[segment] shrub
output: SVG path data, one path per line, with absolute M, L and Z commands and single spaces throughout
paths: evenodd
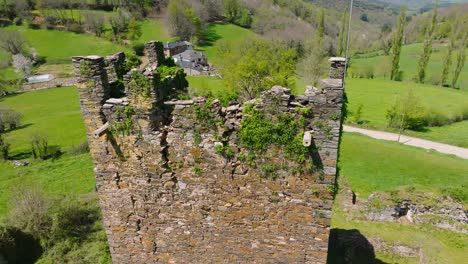
M 468 202 L 468 192 L 466 191 L 466 187 L 468 186 L 462 186 L 460 187 L 456 187 L 444 188 L 441 190 L 442 194 L 448 196 L 457 201 L 465 203 Z
M 262 166 L 260 170 L 261 176 L 266 178 L 275 179 L 278 177 L 277 171 L 279 170 L 278 166 L 270 164 L 266 164 Z
M 15 17 L 13 20 L 13 24 L 18 26 L 22 25 L 23 21 L 22 18 L 18 17 Z
M 67 200 L 62 201 L 57 210 L 52 214 L 52 221 L 51 232 L 55 241 L 63 240 L 69 238 L 83 239 L 89 235 L 95 221 L 99 220 L 100 216 L 99 208 L 95 207 L 91 207 L 86 204 L 80 203 L 76 200 L 65 199 Z
M 402 71 L 398 71 L 394 77 L 394 79 L 392 80 L 397 81 L 403 81 L 404 76 L 404 72 Z
M 71 153 L 69 154 L 76 155 L 86 153 L 88 153 L 90 149 L 89 150 L 89 145 L 87 141 L 82 143 L 77 146 L 72 147 L 69 152 Z
M 428 126 L 443 126 L 451 123 L 451 120 L 446 116 L 439 111 L 438 111 L 434 109 L 430 109 L 425 115 L 425 118 Z
M 407 93 L 404 97 L 399 96 L 392 107 L 387 111 L 387 116 L 388 126 L 394 128 L 408 129 L 415 130 L 420 130 L 427 126 L 427 121 L 425 113 L 425 107 L 420 103 L 420 98 L 415 95 L 411 89 Z
M 67 31 L 68 31 L 80 34 L 85 32 L 83 28 L 80 24 L 74 23 L 67 25 Z
M 8 125 L 10 130 L 16 129 L 20 124 L 20 123 L 22 116 L 21 114 L 12 110 L 8 108 L 0 108 L 0 132 L 3 132 L 6 128 L 7 124 Z
M 357 109 L 353 116 L 354 118 L 354 122 L 358 124 L 360 124 L 362 120 L 362 114 L 363 104 L 361 104 L 363 103 L 359 104 Z
M 6 222 L 10 225 L 20 229 L 31 234 L 36 238 L 43 240 L 48 238 L 50 234 L 51 220 L 50 216 L 48 214 L 48 210 L 50 206 L 50 201 L 46 199 L 41 190 L 34 187 L 28 187 L 20 187 L 13 191 L 10 202 L 11 204 L 11 208 L 8 214 Z
M 48 138 L 45 136 L 38 133 L 36 133 L 31 136 L 30 140 L 31 146 L 31 150 L 32 154 L 35 159 L 40 158 L 44 160 L 47 159 L 49 152 L 48 153 L 49 147 Z
M 10 144 L 9 144 L 6 142 L 5 141 L 1 134 L 0 135 L 0 159 L 7 160 L 9 157 L 9 152 Z

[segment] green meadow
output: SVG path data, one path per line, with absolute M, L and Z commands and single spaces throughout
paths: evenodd
M 409 190 L 413 193 L 424 193 L 436 199 L 441 196 L 442 189 L 450 189 L 455 190 L 465 197 L 468 197 L 468 162 L 460 158 L 435 152 L 407 146 L 394 142 L 375 140 L 355 133 L 344 133 L 340 147 L 339 174 L 340 187 L 344 189 L 337 197 L 334 204 L 332 219 L 332 228 L 351 230 L 356 229 L 369 240 L 385 242 L 387 249 L 397 245 L 402 245 L 417 249 L 419 253 L 417 257 L 409 258 L 397 256 L 391 252 L 386 252 L 376 249 L 377 258 L 385 263 L 420 263 L 420 255 L 429 263 L 463 263 L 468 257 L 468 235 L 433 226 L 428 224 L 415 224 L 409 225 L 400 223 L 368 221 L 356 216 L 357 213 L 348 208 L 345 212 L 342 204 L 349 203 L 346 199 L 350 199 L 346 192 L 345 187 L 350 188 L 356 193 L 358 204 L 365 200 L 371 194 L 375 192 L 390 193 L 394 191 Z
M 403 80 L 407 81 L 411 81 L 416 74 L 419 57 L 422 49 L 422 44 L 420 43 L 403 46 L 400 62 L 400 69 L 404 72 L 403 76 Z M 382 69 L 389 67 L 384 65 L 390 60 L 390 56 L 374 56 L 377 54 L 375 53 L 359 55 L 351 60 L 351 69 L 356 69 L 356 68 L 369 66 L 374 70 L 374 74 L 378 77 L 383 77 Z M 433 78 L 437 79 L 441 76 L 443 65 L 443 60 L 446 55 L 447 46 L 443 45 L 434 45 L 433 52 L 428 65 L 426 76 L 426 83 L 431 83 Z M 458 86 L 463 90 L 468 90 L 468 67 L 465 65 L 460 75 L 457 86 Z M 452 55 L 452 65 L 451 72 L 455 67 L 455 54 Z M 450 72 L 448 81 L 453 79 Z M 468 53 L 468 49 L 466 49 L 464 53 Z
M 394 131 L 387 128 L 386 113 L 394 103 L 397 96 L 404 96 L 410 88 L 413 90 L 427 110 L 437 112 L 448 117 L 453 117 L 462 113 L 468 111 L 468 93 L 458 90 L 423 84 L 418 84 L 411 82 L 396 82 L 387 80 L 375 79 L 348 79 L 346 85 L 346 91 L 348 98 L 349 120 L 353 120 L 359 105 L 363 105 L 361 119 L 366 121 L 366 127 L 373 129 Z M 419 132 L 413 131 L 404 131 L 410 135 L 464 147 L 468 147 L 468 123 L 467 121 L 440 127 L 431 127 L 424 131 Z
M 247 29 L 231 24 L 215 23 L 208 25 L 206 32 L 206 41 L 199 46 L 198 48 L 205 53 L 208 57 L 209 62 L 215 65 L 223 59 L 218 56 L 218 52 L 216 48 L 216 44 L 220 41 L 225 41 L 229 43 L 234 47 L 239 44 L 243 42 L 247 38 L 257 37 L 258 35 Z
M 57 145 L 63 150 L 67 150 L 86 141 L 86 137 L 84 123 L 81 114 L 78 95 L 77 91 L 75 87 L 63 87 L 10 95 L 0 99 L 0 106 L 9 108 L 22 114 L 23 115 L 22 124 L 18 129 L 5 133 L 5 137 L 11 145 L 11 155 L 18 155 L 23 156 L 30 151 L 30 136 L 37 133 L 47 136 L 49 140 L 49 145 Z
M 468 161 L 454 156 L 441 154 L 437 152 L 403 145 L 395 142 L 374 140 L 368 137 L 352 133 L 344 133 L 340 149 L 340 159 L 339 163 L 340 171 L 340 175 L 344 175 L 355 192 L 362 198 L 367 198 L 371 193 L 379 191 L 388 192 L 394 191 L 402 188 L 412 186 L 418 191 L 425 192 L 431 192 L 435 194 L 440 194 L 442 188 L 452 188 L 468 187 Z M 464 188 L 464 191 L 468 198 L 468 189 Z
M 40 55 L 45 57 L 45 58 L 49 64 L 60 63 L 70 63 L 72 56 L 85 55 L 99 55 L 103 56 L 121 51 L 129 51 L 128 49 L 116 44 L 110 42 L 104 39 L 85 34 L 78 34 L 64 31 L 40 29 L 32 29 L 22 26 L 10 26 L 6 28 L 9 30 L 21 32 L 25 36 L 31 47 L 35 48 Z

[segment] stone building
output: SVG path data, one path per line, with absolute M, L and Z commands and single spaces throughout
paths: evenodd
M 265 92 L 255 101 L 223 107 L 218 101 L 200 97 L 189 100 L 177 100 L 174 95 L 158 86 L 159 75 L 154 64 L 143 70 L 134 70 L 124 75 L 125 97 L 110 98 L 112 87 L 108 78 L 115 75 L 117 61 L 95 56 L 73 58 L 74 69 L 79 81 L 78 89 L 91 152 L 95 166 L 96 184 L 113 262 L 120 263 L 326 263 L 331 212 L 340 134 L 343 99 L 343 85 L 341 77 L 321 81 L 322 89 L 310 88 L 301 96 L 293 96 L 289 89 L 277 86 Z M 301 121 L 301 142 L 299 147 L 307 149 L 307 160 L 288 160 L 284 146 L 270 146 L 262 154 L 250 159 L 249 152 L 239 139 L 243 123 L 250 115 L 247 110 L 269 111 Z M 314 165 L 316 170 L 304 170 L 303 164 Z M 163 45 L 153 42 L 147 49 L 159 48 Z M 161 54 L 162 50 L 152 50 L 146 54 Z M 276 176 L 267 178 L 266 172 Z M 149 59 L 157 64 L 158 58 Z
M 180 41 L 176 42 L 166 42 L 166 44 L 164 44 L 164 53 L 166 57 L 171 57 L 173 56 L 181 53 L 188 50 L 192 50 L 193 48 L 191 43 L 187 41 Z

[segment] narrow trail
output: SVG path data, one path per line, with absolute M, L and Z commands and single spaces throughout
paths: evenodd
M 451 154 L 459 157 L 464 159 L 468 159 L 468 149 L 466 148 L 458 147 L 450 145 L 417 138 L 401 135 L 399 142 L 403 144 L 423 148 L 429 150 L 435 150 L 442 153 L 447 154 Z M 342 129 L 346 132 L 353 132 L 361 134 L 366 135 L 373 138 L 398 142 L 398 134 L 358 128 L 344 125 Z

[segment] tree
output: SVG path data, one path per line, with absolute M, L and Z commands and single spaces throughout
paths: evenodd
M 203 5 L 207 13 L 208 17 L 209 20 L 213 20 L 220 16 L 222 14 L 223 10 L 223 4 L 221 1 L 217 0 L 202 0 Z
M 20 124 L 22 116 L 21 114 L 8 108 L 0 108 L 0 132 L 4 132 L 8 125 L 8 129 L 12 130 L 17 128 Z
M 24 53 L 26 49 L 27 43 L 23 36 L 20 32 L 16 31 L 11 31 L 1 30 L 0 33 L 0 48 L 13 55 Z
M 92 32 L 97 36 L 100 37 L 102 34 L 104 30 L 105 19 L 104 15 L 100 13 L 96 13 L 86 12 L 84 15 L 86 28 Z
M 455 87 L 461 72 L 464 66 L 466 58 L 466 55 L 465 50 L 468 44 L 468 33 L 467 35 L 465 31 L 465 35 L 464 37 L 460 42 L 458 50 L 456 65 L 456 66 L 453 73 L 452 82 L 452 87 Z
M 131 40 L 135 40 L 142 36 L 141 26 L 136 20 L 132 19 L 131 19 L 128 24 L 128 29 L 127 38 Z
M 203 36 L 201 35 L 203 34 L 202 21 L 200 17 L 196 15 L 195 11 L 183 0 L 172 0 L 169 4 L 168 8 L 170 28 L 172 35 L 176 36 L 183 40 L 190 40 L 195 37 L 200 40 Z
M 348 24 L 348 13 L 346 12 L 345 11 L 342 15 L 340 25 L 340 30 L 338 40 L 338 53 L 337 51 L 338 56 L 343 56 L 346 51 L 347 38 Z
M 395 101 L 391 108 L 387 111 L 387 115 L 388 127 L 397 128 L 401 131 L 404 129 L 420 130 L 426 126 L 427 124 L 425 116 L 425 109 L 421 102 L 420 98 L 414 94 L 413 90 L 409 89 L 406 94 L 402 97 L 398 96 Z
M 224 0 L 223 3 L 223 5 L 224 13 L 228 21 L 232 22 L 236 21 L 235 20 L 239 15 L 241 11 L 241 6 L 238 0 Z
M 297 74 L 304 80 L 309 84 L 317 85 L 323 76 L 325 72 L 326 67 L 325 54 L 325 49 L 323 43 L 323 39 L 320 38 L 320 34 L 316 34 L 316 35 L 312 42 L 306 50 L 306 56 L 302 58 L 299 62 L 297 66 Z
M 452 62 L 452 56 L 455 49 L 456 35 L 455 29 L 452 27 L 450 34 L 450 44 L 447 49 L 447 51 L 443 59 L 443 68 L 441 78 L 441 85 L 445 85 L 447 82 L 448 76 Z
M 219 66 L 226 83 L 229 87 L 238 92 L 245 98 L 251 99 L 257 97 L 261 92 L 271 88 L 273 85 L 289 86 L 293 85 L 295 77 L 294 73 L 296 60 L 296 51 L 291 48 L 287 48 L 286 45 L 265 40 L 255 39 L 249 39 L 234 48 L 233 46 L 226 42 L 217 43 L 217 48 L 221 55 L 223 61 Z
M 116 13 L 116 14 L 112 16 L 109 22 L 110 22 L 112 33 L 115 41 L 119 38 L 120 34 L 126 32 L 128 29 L 128 23 L 130 16 L 128 13 L 119 8 Z
M 418 70 L 416 78 L 416 82 L 423 83 L 426 75 L 426 71 L 429 60 L 432 53 L 432 45 L 434 36 L 434 32 L 436 27 L 437 21 L 438 5 L 438 1 L 436 1 L 435 5 L 429 26 L 426 30 L 426 36 L 423 47 L 423 51 L 420 57 L 418 65 Z
M 318 18 L 317 25 L 316 34 L 316 38 L 323 40 L 325 32 L 325 12 L 323 8 L 320 11 Z
M 20 74 L 24 77 L 27 77 L 31 75 L 33 63 L 31 59 L 21 54 L 16 54 L 12 56 L 12 64 L 15 69 L 16 72 Z
M 392 81 L 393 80 L 399 79 L 397 77 L 401 74 L 400 71 L 399 65 L 401 53 L 401 51 L 403 43 L 404 33 L 406 22 L 406 6 L 402 6 L 399 17 L 397 27 L 393 34 L 392 47 L 392 68 L 390 77 Z

